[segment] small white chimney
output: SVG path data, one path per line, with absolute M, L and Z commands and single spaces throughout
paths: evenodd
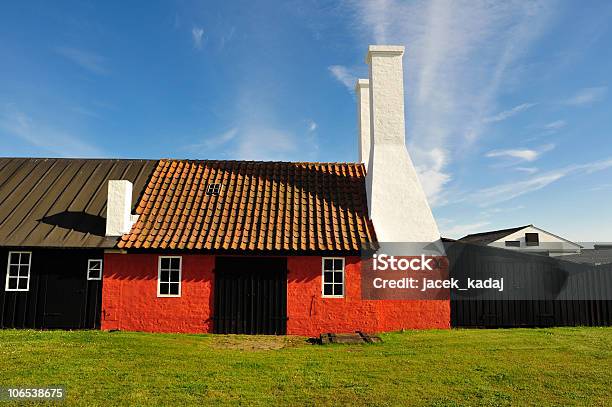
M 131 215 L 132 189 L 132 182 L 125 180 L 108 180 L 108 187 L 107 211 L 106 224 L 106 236 L 120 236 L 130 231 L 132 226 L 138 218 L 138 215 Z
M 358 149 L 359 151 L 358 162 L 363 163 L 367 169 L 369 159 L 371 138 L 370 133 L 370 98 L 369 79 L 358 79 L 355 87 L 355 91 L 357 98 L 358 130 Z
M 369 65 L 370 118 L 370 151 L 367 170 L 366 183 L 369 214 L 374 224 L 378 240 L 382 242 L 413 242 L 424 243 L 440 241 L 440 234 L 426 197 L 406 147 L 405 136 L 404 98 L 402 58 L 404 51 L 404 46 L 392 46 L 370 45 L 366 60 Z

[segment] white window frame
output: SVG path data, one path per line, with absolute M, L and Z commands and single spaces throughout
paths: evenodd
M 182 256 L 158 256 L 158 269 L 157 292 L 157 297 L 166 298 L 173 298 L 181 297 L 182 291 Z M 162 270 L 161 265 L 162 259 L 179 259 L 179 282 L 178 280 L 179 287 L 178 294 L 160 294 L 161 282 L 161 274 Z M 170 283 L 171 281 L 166 282 Z
M 322 298 L 344 298 L 345 296 L 346 287 L 345 264 L 345 257 L 322 257 L 321 270 L 321 290 Z M 341 269 L 342 277 L 342 295 L 333 295 L 335 294 L 327 295 L 325 293 L 325 260 L 331 260 L 333 261 L 338 260 L 342 260 L 342 271 Z M 335 285 L 340 284 L 333 282 L 333 276 L 332 279 L 332 293 Z M 332 273 L 338 272 L 335 269 Z
M 102 280 L 103 270 L 103 259 L 90 259 L 88 260 L 87 273 L 87 280 L 90 281 L 98 281 Z M 99 263 L 100 267 L 99 269 L 99 276 L 96 278 L 92 278 L 90 275 L 91 271 L 98 271 L 98 270 L 91 270 L 92 263 L 95 263 L 93 262 Z
M 31 270 L 32 252 L 26 251 L 8 251 L 7 266 L 5 286 L 5 291 L 18 291 L 25 292 L 29 291 L 29 284 L 30 282 Z M 11 258 L 13 254 L 20 254 L 20 260 L 18 266 L 18 273 L 21 266 L 26 264 L 21 264 L 21 254 L 29 254 L 28 270 L 26 288 L 19 289 L 19 280 L 23 278 L 18 276 L 13 278 L 18 278 L 17 284 L 17 288 L 11 289 L 9 288 L 10 268 L 11 265 L 17 265 L 11 263 Z

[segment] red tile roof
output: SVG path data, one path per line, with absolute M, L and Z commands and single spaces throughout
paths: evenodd
M 161 160 L 154 172 L 136 210 L 139 219 L 130 232 L 119 241 L 118 247 L 126 249 L 176 249 L 274 251 L 356 251 L 376 243 L 374 228 L 367 216 L 367 200 L 365 190 L 365 170 L 363 164 L 345 163 L 300 163 L 278 162 Z M 220 183 L 222 187 L 219 196 L 206 194 L 206 187 L 212 183 Z

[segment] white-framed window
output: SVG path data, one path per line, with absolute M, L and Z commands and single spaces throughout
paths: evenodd
M 158 297 L 181 297 L 181 290 L 182 258 L 179 256 L 160 256 L 158 264 Z
M 7 291 L 29 291 L 29 286 L 32 252 L 21 252 L 13 251 L 8 253 L 8 258 L 5 289 Z
M 101 280 L 102 278 L 102 270 L 103 260 L 101 259 L 89 259 L 88 261 L 87 276 L 87 280 Z
M 322 260 L 322 297 L 340 298 L 344 297 L 344 286 L 345 278 L 344 274 L 345 258 L 340 258 L 324 257 Z

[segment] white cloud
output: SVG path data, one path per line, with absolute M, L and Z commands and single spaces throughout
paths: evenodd
M 225 146 L 230 142 L 236 138 L 239 129 L 236 127 L 234 127 L 216 136 L 210 137 L 205 138 L 202 142 L 195 144 L 190 145 L 185 148 L 195 153 L 206 153 L 210 154 L 212 150 L 216 150 L 221 147 Z
M 307 126 L 307 130 L 310 132 L 313 132 L 317 130 L 318 126 L 318 124 L 314 121 L 311 119 L 310 119 L 306 121 Z
M 524 161 L 531 162 L 536 160 L 544 153 L 551 150 L 555 147 L 552 143 L 541 147 L 537 150 L 533 149 L 510 149 L 494 150 L 489 152 L 485 154 L 486 157 L 491 158 L 495 158 L 499 157 L 504 158 L 511 158 L 516 159 L 520 161 Z
M 341 83 L 351 92 L 353 93 L 357 78 L 347 67 L 339 65 L 333 65 L 328 67 L 329 70 L 336 80 L 337 80 Z
M 529 174 L 533 174 L 537 172 L 538 172 L 538 168 L 534 167 L 516 167 L 514 168 L 516 171 L 523 172 Z
M 571 175 L 581 175 L 590 174 L 612 168 L 612 159 L 599 161 L 583 164 L 570 166 L 540 174 L 524 180 L 507 183 L 477 191 L 472 194 L 481 206 L 487 206 L 498 203 L 508 201 L 525 194 L 539 190 L 551 184 Z
M 202 48 L 204 39 L 203 34 L 204 34 L 204 30 L 200 27 L 193 27 L 191 32 L 194 45 L 195 48 L 200 49 Z
M 259 128 L 255 127 L 247 129 L 242 133 L 235 150 L 232 154 L 236 159 L 247 160 L 288 161 L 288 157 L 292 156 L 298 152 L 298 141 L 291 133 L 277 129 L 271 128 Z
M 4 108 L 0 109 L 0 135 L 9 138 L 17 137 L 38 149 L 45 154 L 52 154 L 61 157 L 99 157 L 104 156 L 103 152 L 95 146 L 90 144 L 82 139 L 66 131 L 40 122 L 21 111 L 12 105 L 8 105 Z
M 58 54 L 64 57 L 83 68 L 93 73 L 101 75 L 106 75 L 110 73 L 106 65 L 106 58 L 91 52 L 75 48 L 67 47 L 57 47 L 53 50 Z
M 422 177 L 422 181 L 430 199 L 440 202 L 440 196 L 446 189 L 437 186 L 447 184 L 452 177 L 449 168 L 453 161 L 469 156 L 466 151 L 472 143 L 478 140 L 489 124 L 509 117 L 531 106 L 517 106 L 515 110 L 492 115 L 491 107 L 498 104 L 500 90 L 507 90 L 510 82 L 516 80 L 516 73 L 522 71 L 521 58 L 548 25 L 557 9 L 555 2 L 541 1 L 524 3 L 515 1 L 493 2 L 482 0 L 449 1 L 443 0 L 419 0 L 407 2 L 396 0 L 354 0 L 347 3 L 354 6 L 358 33 L 362 38 L 360 43 L 402 44 L 406 46 L 405 66 L 407 123 L 407 139 L 410 153 Z M 443 165 L 432 159 L 430 151 L 444 151 Z M 346 74 L 346 70 L 340 70 L 339 74 Z
M 568 124 L 565 120 L 558 120 L 546 124 L 544 127 L 545 130 L 553 131 L 557 131 L 563 128 Z
M 580 90 L 573 96 L 562 102 L 567 105 L 578 106 L 586 105 L 602 100 L 605 96 L 607 92 L 607 86 L 602 86 L 598 87 L 590 87 L 584 88 Z
M 493 123 L 503 121 L 521 112 L 529 109 L 536 105 L 533 103 L 525 103 L 514 107 L 508 110 L 503 111 L 493 116 L 484 119 L 483 122 L 486 123 Z

